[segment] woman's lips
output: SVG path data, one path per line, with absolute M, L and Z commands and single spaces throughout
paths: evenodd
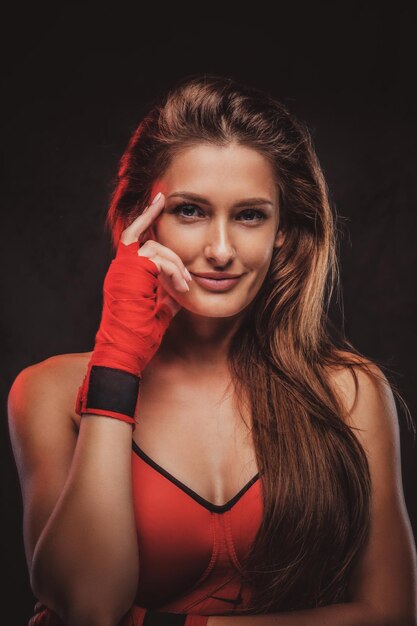
M 230 289 L 237 284 L 241 277 L 239 276 L 235 278 L 215 279 L 204 278 L 200 276 L 193 274 L 193 279 L 200 285 L 204 288 L 210 291 L 226 291 Z

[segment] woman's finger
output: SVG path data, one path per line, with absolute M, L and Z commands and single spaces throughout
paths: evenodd
M 139 254 L 143 248 L 140 248 L 138 252 L 139 256 L 144 256 L 148 258 L 156 264 L 160 271 L 159 280 L 168 292 L 173 285 L 175 290 L 182 292 L 189 291 L 188 283 L 185 279 L 182 270 L 178 267 L 177 263 L 158 254 L 145 254 L 145 249 L 143 254 Z M 146 244 L 145 243 L 143 247 L 144 249 Z
M 157 263 L 159 267 L 159 259 L 165 258 L 173 263 L 177 266 L 179 271 L 188 284 L 190 276 L 181 258 L 171 249 L 153 240 L 147 240 L 139 247 L 138 254 L 140 256 L 146 256 Z
M 160 213 L 165 203 L 165 197 L 160 191 L 155 197 L 150 205 L 145 208 L 142 212 L 122 233 L 120 239 L 125 245 L 129 245 L 129 244 L 139 240 L 140 236 L 149 228 Z
M 175 252 L 152 239 L 144 241 L 140 241 L 152 225 L 155 220 L 160 214 L 165 202 L 165 196 L 160 191 L 155 197 L 152 202 L 122 233 L 120 240 L 123 244 L 128 245 L 135 242 L 139 242 L 138 256 L 146 256 L 155 262 L 161 270 L 156 258 L 165 257 L 169 260 L 177 265 L 178 269 L 182 274 L 187 285 L 191 278 L 181 259 Z

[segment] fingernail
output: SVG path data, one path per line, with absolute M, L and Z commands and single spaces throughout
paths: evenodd
M 184 279 L 184 284 L 186 287 L 189 292 L 189 287 L 186 281 Z
M 154 205 L 160 198 L 162 194 L 160 193 L 162 192 L 158 192 L 158 193 L 154 198 L 151 203 L 151 205 Z
M 192 279 L 191 275 L 186 267 L 185 269 L 184 267 L 185 271 L 186 275 L 187 275 L 189 280 L 191 281 Z

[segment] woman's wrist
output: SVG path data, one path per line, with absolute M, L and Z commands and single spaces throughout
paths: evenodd
M 77 395 L 75 410 L 80 416 L 87 413 L 112 417 L 127 422 L 132 425 L 134 430 L 136 425 L 134 418 L 139 397 L 140 376 L 136 376 L 132 373 L 115 368 L 90 363 L 86 375 Z

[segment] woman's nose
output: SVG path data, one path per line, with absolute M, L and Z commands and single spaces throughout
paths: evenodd
M 227 225 L 219 222 L 212 224 L 207 233 L 207 239 L 205 247 L 205 252 L 206 258 L 217 265 L 223 266 L 228 264 L 235 256 L 236 252 L 227 227 Z

